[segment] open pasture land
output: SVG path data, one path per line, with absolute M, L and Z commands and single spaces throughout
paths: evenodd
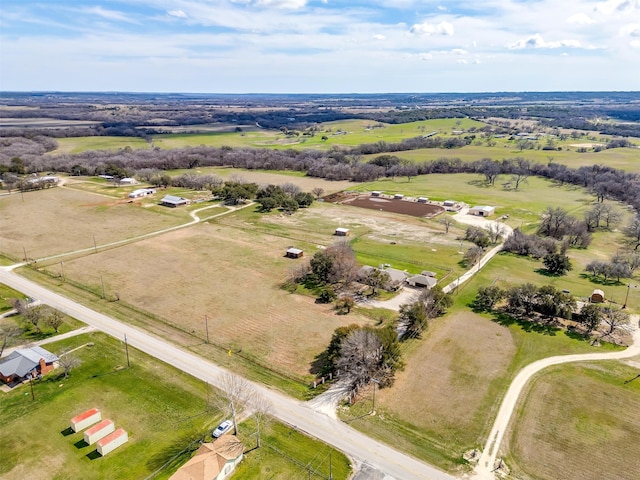
M 432 161 L 442 158 L 457 158 L 465 162 L 470 162 L 488 158 L 499 161 L 509 158 L 521 157 L 534 163 L 548 164 L 550 160 L 557 164 L 562 164 L 572 168 L 577 168 L 581 166 L 604 165 L 633 173 L 640 173 L 640 148 L 618 148 L 603 150 L 599 152 L 577 152 L 577 147 L 566 145 L 561 151 L 527 150 L 520 151 L 514 143 L 502 140 L 494 146 L 472 144 L 459 148 L 452 149 L 434 148 L 395 152 L 391 154 L 403 159 L 416 162 Z M 374 159 L 382 154 L 373 154 L 362 157 L 366 160 Z M 497 181 L 507 181 L 509 175 L 501 175 Z
M 291 183 L 296 185 L 303 191 L 308 192 L 317 187 L 322 188 L 326 194 L 332 193 L 350 188 L 358 184 L 348 181 L 333 181 L 307 176 L 305 172 L 289 171 L 278 171 L 256 170 L 222 167 L 201 167 L 196 169 L 190 169 L 170 170 L 165 172 L 171 176 L 178 176 L 183 174 L 214 175 L 218 176 L 225 180 L 231 180 L 238 177 L 247 182 L 251 182 L 261 185 L 281 185 L 285 183 Z
M 453 314 L 432 321 L 422 339 L 405 344 L 403 348 L 407 365 L 404 371 L 398 372 L 394 386 L 376 391 L 376 414 L 350 422 L 355 428 L 449 471 L 458 471 L 464 463 L 462 456 L 466 450 L 481 447 L 485 441 L 504 393 L 518 370 L 528 363 L 547 356 L 596 351 L 588 342 L 574 339 L 564 334 L 552 335 L 526 331 L 518 325 L 502 326 L 486 317 L 455 307 Z M 362 407 L 356 403 L 353 413 L 370 411 L 371 403 L 371 390 L 361 396 Z
M 338 316 L 329 305 L 316 305 L 313 298 L 288 293 L 280 288 L 280 283 L 287 279 L 289 270 L 305 260 L 284 258 L 284 253 L 292 243 L 290 238 L 263 234 L 247 229 L 230 227 L 214 221 L 64 263 L 67 278 L 88 286 L 100 295 L 102 277 L 104 281 L 106 294 L 157 316 L 204 339 L 207 321 L 211 342 L 252 357 L 276 370 L 307 380 L 310 363 L 326 346 L 335 327 L 355 322 L 366 322 L 366 318 L 356 315 Z M 308 256 L 318 249 L 315 244 L 296 242 L 296 246 L 304 249 Z
M 0 253 L 15 259 L 23 259 L 25 253 L 31 259 L 87 248 L 94 247 L 94 237 L 98 245 L 134 237 L 146 233 L 184 223 L 185 217 L 176 217 L 174 213 L 163 207 L 143 208 L 135 204 L 123 203 L 102 196 L 60 187 L 40 191 L 28 192 L 0 197 Z
M 456 238 L 464 232 L 451 226 L 449 234 L 444 234 L 444 227 L 436 221 L 379 211 L 355 208 L 347 205 L 324 203 L 315 203 L 312 208 L 299 210 L 293 215 L 261 214 L 249 209 L 215 220 L 215 222 L 255 232 L 283 237 L 290 240 L 292 246 L 302 241 L 314 245 L 328 246 L 336 241 L 349 240 L 361 265 L 377 265 L 387 263 L 398 269 L 407 270 L 411 273 L 419 273 L 424 270 L 430 270 L 437 273 L 440 280 L 447 272 L 453 278 L 464 270 L 460 263 L 460 241 Z M 349 228 L 350 234 L 347 238 L 334 236 L 336 227 Z
M 94 347 L 86 346 L 74 353 L 82 362 L 67 379 L 61 378 L 59 369 L 33 384 L 35 400 L 29 395 L 29 385 L 23 385 L 8 393 L 1 392 L 0 411 L 3 420 L 0 426 L 0 449 L 3 453 L 3 460 L 0 464 L 0 476 L 5 480 L 40 480 L 74 478 L 93 479 L 116 478 L 144 478 L 162 465 L 188 444 L 187 437 L 203 433 L 221 419 L 222 415 L 214 410 L 205 415 L 207 393 L 205 384 L 130 347 L 131 368 L 126 369 L 127 361 L 122 343 L 101 333 L 96 332 L 49 344 L 46 348 L 53 353 L 58 352 L 66 347 L 73 348 L 94 341 Z M 92 407 L 100 408 L 103 418 L 113 420 L 117 427 L 125 428 L 129 435 L 129 442 L 104 458 L 95 454 L 96 445 L 88 446 L 83 442 L 83 433 L 72 433 L 68 427 L 70 418 Z
M 453 200 L 471 205 L 490 205 L 496 207 L 496 218 L 508 213 L 511 218 L 506 222 L 515 228 L 522 223 L 539 222 L 539 217 L 546 207 L 562 205 L 568 212 L 573 212 L 594 201 L 595 197 L 587 193 L 581 188 L 569 185 L 560 186 L 550 181 L 536 177 L 529 177 L 527 184 L 521 184 L 519 191 L 508 189 L 497 183 L 493 186 L 487 186 L 482 176 L 473 174 L 432 174 L 414 177 L 408 182 L 405 176 L 361 184 L 351 189 L 363 192 L 380 191 L 386 194 L 401 194 L 412 197 L 426 197 L 435 201 Z
M 124 149 L 128 147 L 132 149 L 144 149 L 149 148 L 149 144 L 144 139 L 136 137 L 100 136 L 91 136 L 87 137 L 77 137 L 57 138 L 58 148 L 51 153 L 54 154 L 62 153 L 73 154 L 93 150 L 117 150 Z
M 599 480 L 603 479 L 636 480 L 640 471 L 640 456 L 638 450 L 640 443 L 640 379 L 624 383 L 638 375 L 638 369 L 622 363 L 610 361 L 553 366 L 539 373 L 526 388 L 517 409 L 517 415 L 511 423 L 502 449 L 507 455 L 505 460 L 515 477 L 525 480 Z

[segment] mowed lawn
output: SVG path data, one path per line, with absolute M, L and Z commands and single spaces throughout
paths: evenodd
M 25 192 L 23 196 L 16 194 L 0 197 L 0 253 L 15 259 L 23 259 L 25 251 L 28 258 L 33 259 L 95 246 L 94 241 L 99 245 L 134 237 L 142 234 L 184 223 L 188 216 L 176 216 L 174 210 L 162 207 L 143 208 L 140 204 L 121 201 L 103 196 L 61 187 L 39 191 Z
M 227 416 L 215 407 L 223 401 L 215 398 L 218 392 L 204 383 L 129 347 L 130 368 L 126 368 L 126 354 L 122 342 L 100 333 L 95 332 L 47 345 L 49 351 L 58 352 L 63 348 L 73 348 L 86 345 L 73 353 L 82 362 L 65 380 L 57 369 L 34 384 L 34 401 L 26 384 L 9 393 L 0 392 L 0 449 L 4 457 L 0 465 L 0 477 L 4 480 L 59 480 L 80 478 L 88 480 L 114 478 L 165 480 L 191 456 L 186 450 L 192 442 L 207 434 Z M 245 444 L 245 457 L 238 468 L 237 477 L 246 479 L 265 478 L 282 479 L 307 478 L 307 470 L 300 466 L 310 464 L 313 470 L 328 476 L 331 467 L 335 480 L 347 480 L 351 471 L 349 459 L 329 446 L 309 437 L 294 429 L 271 420 L 262 427 L 262 448 L 255 450 L 255 423 L 250 417 L 240 424 L 239 437 Z M 68 428 L 72 417 L 92 407 L 101 409 L 103 419 L 111 419 L 117 428 L 124 428 L 128 433 L 130 441 L 105 457 L 96 454 L 96 447 L 84 444 L 82 432 L 74 433 Z M 204 440 L 212 441 L 208 434 Z
M 284 253 L 292 243 L 290 238 L 259 233 L 214 221 L 64 263 L 67 277 L 90 287 L 100 293 L 102 276 L 108 298 L 119 297 L 122 301 L 159 316 L 171 323 L 204 339 L 205 335 L 205 316 L 207 316 L 211 342 L 256 358 L 279 371 L 306 378 L 312 359 L 325 348 L 334 329 L 339 326 L 367 320 L 356 315 L 338 316 L 329 305 L 316 305 L 313 298 L 287 293 L 279 285 L 288 278 L 289 270 L 304 261 L 285 258 Z M 318 249 L 315 243 L 294 242 L 310 256 Z
M 526 388 L 518 407 L 516 420 L 509 427 L 502 450 L 507 454 L 505 460 L 515 477 L 525 480 L 599 480 L 603 479 L 636 480 L 640 471 L 640 379 L 629 381 L 638 375 L 638 362 L 633 366 L 619 362 L 610 361 L 562 365 L 551 367 L 538 374 Z
M 222 414 L 214 410 L 204 415 L 207 406 L 205 385 L 191 377 L 130 348 L 131 369 L 126 369 L 127 362 L 123 343 L 96 332 L 47 345 L 48 350 L 55 353 L 66 347 L 73 348 L 93 341 L 94 346 L 86 346 L 73 353 L 83 362 L 64 380 L 57 370 L 34 383 L 34 401 L 30 398 L 29 385 L 24 385 L 9 393 L 0 392 L 0 413 L 2 420 L 0 427 L 0 450 L 4 459 L 0 463 L 0 476 L 5 480 L 40 480 L 76 478 L 91 479 L 118 478 L 144 478 L 170 459 L 176 452 L 175 448 L 191 436 L 203 433 L 221 420 Z M 129 433 L 129 442 L 104 458 L 95 455 L 96 447 L 84 445 L 82 433 L 71 433 L 67 431 L 71 417 L 93 407 L 99 408 L 104 418 L 113 420 L 117 428 L 122 427 Z

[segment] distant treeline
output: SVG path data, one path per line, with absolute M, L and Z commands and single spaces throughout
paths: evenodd
M 357 182 L 374 181 L 383 177 L 412 176 L 428 174 L 474 173 L 485 176 L 489 183 L 494 183 L 498 175 L 506 175 L 508 181 L 517 187 L 529 176 L 540 176 L 557 182 L 578 185 L 592 191 L 600 199 L 609 198 L 628 203 L 640 211 L 640 176 L 602 165 L 584 166 L 576 169 L 555 163 L 544 164 L 532 163 L 520 157 L 496 161 L 484 158 L 473 162 L 464 162 L 458 158 L 441 158 L 433 161 L 407 162 L 387 153 L 364 162 L 360 154 L 350 154 L 336 147 L 327 151 L 307 150 L 280 150 L 224 147 L 220 148 L 198 147 L 169 150 L 153 149 L 110 151 L 90 151 L 77 154 L 45 155 L 51 140 L 46 137 L 37 137 L 20 144 L 23 154 L 19 157 L 1 156 L 0 161 L 0 171 L 8 184 L 18 175 L 37 172 L 57 171 L 77 175 L 117 174 L 123 176 L 142 174 L 149 179 L 153 171 L 184 169 L 211 166 L 223 166 L 247 169 L 286 170 L 305 172 L 310 176 L 332 180 L 348 180 Z M 2 154 L 8 153 L 12 146 L 6 144 Z M 30 147 L 30 153 L 24 153 L 24 147 Z

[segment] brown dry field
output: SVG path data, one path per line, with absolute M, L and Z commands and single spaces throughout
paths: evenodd
M 350 199 L 342 203 L 346 205 L 381 211 L 401 214 L 419 217 L 431 218 L 445 211 L 443 207 L 435 205 L 421 203 L 396 199 L 390 199 L 366 196 L 358 196 L 352 200 Z
M 605 479 L 636 480 L 640 471 L 640 381 L 623 383 L 638 374 L 638 369 L 622 363 L 608 362 L 574 364 L 553 367 L 536 376 L 525 391 L 525 400 L 519 406 L 520 416 L 505 437 L 509 442 L 502 447 L 511 453 L 507 462 L 516 478 L 543 480 L 600 480 Z
M 291 243 L 290 239 L 267 235 L 214 223 L 204 223 L 199 225 L 65 263 L 65 276 L 98 289 L 103 275 L 108 296 L 118 293 L 121 300 L 157 315 L 205 338 L 205 315 L 207 315 L 211 342 L 254 356 L 280 370 L 297 375 L 308 375 L 310 361 L 326 347 L 335 328 L 355 322 L 368 322 L 366 318 L 353 314 L 339 317 L 328 305 L 316 305 L 313 299 L 302 295 L 290 294 L 279 288 L 279 283 L 287 278 L 289 270 L 303 261 L 284 258 L 284 253 Z M 301 245 L 309 257 L 316 248 L 311 245 Z
M 492 414 L 479 419 L 477 415 L 486 403 L 494 403 L 500 399 L 489 397 L 491 381 L 504 377 L 516 353 L 516 345 L 508 329 L 471 312 L 461 312 L 446 318 L 439 319 L 432 323 L 416 351 L 408 357 L 406 369 L 396 374 L 396 381 L 393 388 L 380 390 L 380 404 L 396 417 L 417 427 L 429 431 L 436 426 L 439 438 L 446 431 L 446 438 L 441 438 L 444 443 L 463 445 L 481 444 L 492 419 Z
M 24 257 L 23 248 L 27 251 L 28 258 L 40 258 L 54 254 L 92 247 L 94 234 L 98 245 L 132 237 L 186 222 L 183 218 L 176 217 L 174 212 L 163 212 L 159 209 L 146 209 L 134 203 L 122 203 L 103 196 L 60 187 L 24 193 L 23 198 L 19 193 L 0 197 L 0 253 L 21 259 Z

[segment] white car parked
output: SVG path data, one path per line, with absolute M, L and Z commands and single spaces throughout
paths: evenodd
M 214 438 L 218 438 L 225 433 L 230 430 L 233 425 L 232 421 L 230 420 L 226 420 L 223 422 L 213 431 L 212 435 Z

